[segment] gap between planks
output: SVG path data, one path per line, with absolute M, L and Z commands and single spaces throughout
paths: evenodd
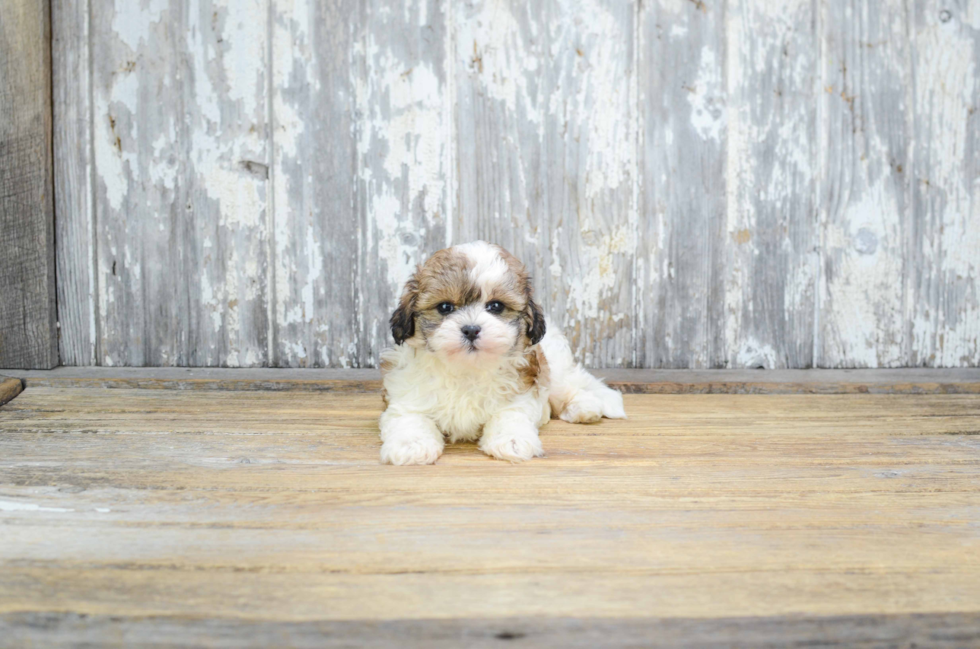
M 836 370 L 595 370 L 608 384 L 625 393 L 644 394 L 980 394 L 980 368 L 936 369 Z M 172 368 L 60 367 L 53 370 L 0 370 L 4 374 L 23 380 L 26 388 L 37 387 L 213 390 L 339 392 L 355 393 L 381 391 L 379 370 L 371 369 Z

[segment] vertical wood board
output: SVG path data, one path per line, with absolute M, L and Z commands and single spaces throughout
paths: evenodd
M 726 215 L 724 238 L 713 252 L 727 262 L 725 274 L 725 351 L 728 367 L 769 369 L 812 366 L 815 319 L 816 275 L 818 270 L 816 200 L 817 157 L 815 93 L 818 76 L 818 51 L 813 3 L 808 0 L 739 0 L 726 3 L 725 30 L 726 53 L 725 68 L 728 125 L 725 169 Z
M 914 84 L 914 126 L 915 140 L 911 202 L 915 217 L 910 235 L 907 326 L 909 334 L 905 363 L 920 366 L 980 366 L 980 1 L 966 0 L 939 5 L 918 0 L 910 3 L 910 43 Z
M 268 329 L 265 238 L 268 171 L 266 42 L 268 10 L 267 0 L 256 0 L 231 6 L 207 0 L 157 0 L 147 3 L 92 3 L 93 71 L 93 131 L 95 178 L 96 268 L 98 315 L 101 324 L 100 365 L 260 365 L 266 363 Z
M 52 0 L 52 87 L 53 91 L 55 211 L 57 266 L 57 292 L 61 363 L 65 365 L 95 365 L 101 357 L 98 347 L 101 321 L 97 314 L 96 275 L 96 244 L 98 233 L 94 219 L 93 184 L 93 157 L 91 95 L 90 9 L 88 0 Z
M 0 367 L 45 369 L 58 365 L 57 319 L 56 315 L 52 153 L 50 10 L 47 2 L 40 0 L 5 0 L 0 5 Z
M 660 0 L 643 4 L 639 97 L 642 108 L 642 176 L 641 245 L 637 248 L 638 289 L 638 365 L 646 367 L 709 368 L 724 366 L 727 355 L 724 338 L 725 260 L 724 254 L 726 190 L 725 159 L 727 128 L 725 85 L 724 3 Z
M 354 87 L 351 77 L 351 62 L 358 2 L 350 1 L 331 3 L 300 0 L 274 0 L 271 44 L 272 86 L 272 137 L 273 226 L 269 232 L 273 262 L 269 283 L 273 292 L 269 323 L 273 339 L 268 360 L 270 365 L 291 367 L 358 366 L 357 297 L 358 222 L 353 212 L 355 198 Z
M 826 367 L 890 367 L 908 364 L 911 350 L 906 335 L 908 273 L 916 262 L 910 251 L 915 244 L 914 221 L 909 200 L 913 150 L 911 93 L 913 84 L 909 47 L 905 35 L 909 26 L 905 3 L 898 0 L 863 3 L 844 1 L 822 5 L 823 49 L 823 75 L 820 99 L 824 178 L 821 189 L 821 235 L 823 248 L 817 364 Z
M 636 6 L 626 1 L 601 2 L 548 0 L 527 3 L 490 0 L 454 3 L 459 202 L 455 240 L 486 239 L 500 244 L 527 262 L 535 281 L 537 297 L 556 325 L 563 327 L 576 354 L 590 365 L 624 366 L 634 364 L 634 305 L 637 294 L 632 265 L 638 247 L 636 93 L 634 37 Z

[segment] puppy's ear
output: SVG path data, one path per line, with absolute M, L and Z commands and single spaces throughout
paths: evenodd
M 416 305 L 419 287 L 417 273 L 406 283 L 398 306 L 390 318 L 390 323 L 392 335 L 396 344 L 400 345 L 406 340 L 414 336 L 415 330 Z
M 527 337 L 529 338 L 531 345 L 537 344 L 544 336 L 546 332 L 546 324 L 544 315 L 539 305 L 532 300 L 529 300 L 525 312 L 525 319 L 527 327 Z

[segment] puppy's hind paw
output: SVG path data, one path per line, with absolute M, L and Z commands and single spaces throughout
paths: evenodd
M 602 408 L 603 404 L 597 397 L 590 393 L 585 391 L 581 391 L 567 403 L 560 414 L 560 418 L 566 422 L 585 424 L 598 422 L 602 417 L 603 413 Z
M 624 406 L 623 395 L 618 391 L 609 387 L 603 386 L 602 392 L 597 395 L 602 404 L 602 416 L 613 419 L 627 419 Z
M 597 386 L 580 390 L 566 405 L 559 416 L 563 420 L 573 423 L 587 424 L 597 422 L 603 417 L 614 419 L 625 419 L 626 415 L 623 402 L 623 397 L 621 393 L 604 385 Z

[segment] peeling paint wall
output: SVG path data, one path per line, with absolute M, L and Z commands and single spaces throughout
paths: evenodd
M 540 301 L 588 365 L 600 367 L 812 367 L 976 366 L 980 355 L 980 0 L 933 4 L 918 0 L 726 0 L 396 0 L 57 0 L 53 2 L 58 280 L 62 361 L 74 365 L 373 367 L 389 339 L 386 321 L 414 264 L 441 247 L 478 238 L 500 243 L 528 262 Z

